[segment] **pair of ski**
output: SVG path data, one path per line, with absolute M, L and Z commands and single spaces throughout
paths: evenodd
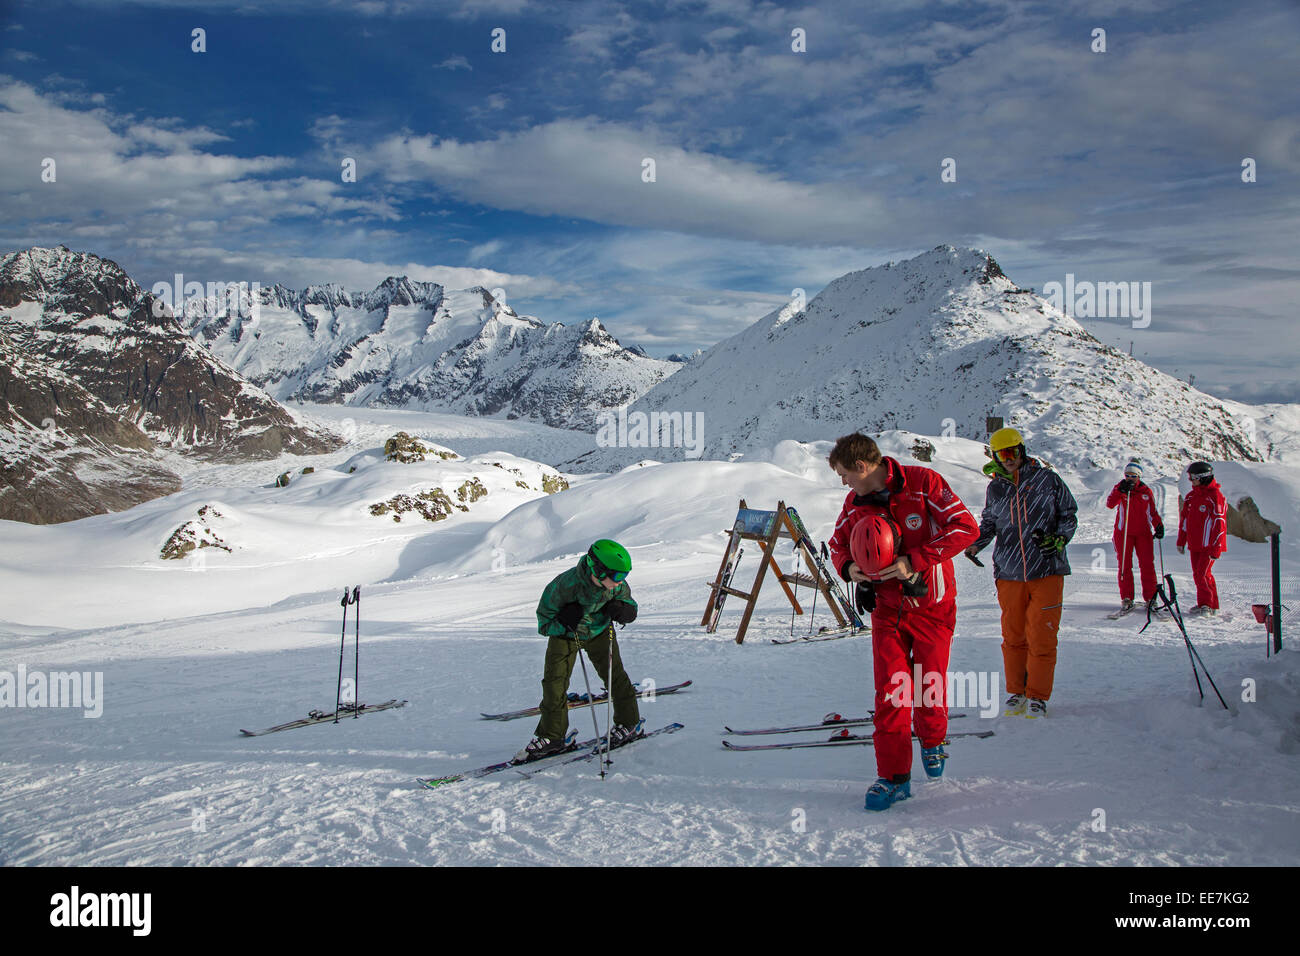
M 409 701 L 392 699 L 380 704 L 365 704 L 358 706 L 347 704 L 341 705 L 339 710 L 327 712 L 316 710 L 311 711 L 307 717 L 257 731 L 240 730 L 241 736 L 254 737 L 326 722 L 335 722 L 340 719 L 404 706 Z
M 525 776 L 530 776 L 542 764 L 552 765 L 589 760 L 604 754 L 605 737 L 576 742 L 577 732 L 571 730 L 564 749 L 536 759 L 516 763 L 513 759 L 504 761 L 469 771 L 442 777 L 418 778 L 418 782 L 425 788 L 434 789 L 464 780 L 483 777 L 509 770 L 515 770 Z M 663 734 L 671 734 L 683 728 L 684 724 L 672 723 L 659 729 L 647 732 L 613 750 L 620 750 L 638 741 Z M 574 754 L 579 751 L 584 751 L 561 761 L 556 758 Z
M 816 635 L 810 635 L 781 639 L 772 639 L 771 643 L 778 645 L 812 643 L 843 639 L 869 633 L 870 628 L 865 626 L 859 627 L 848 626 L 839 628 L 820 628 Z
M 1139 610 L 1146 610 L 1145 602 L 1141 607 L 1135 603 L 1127 608 L 1122 607 L 1116 611 L 1106 614 L 1108 620 L 1117 620 Z M 1164 613 L 1164 609 L 1159 607 L 1153 607 L 1150 612 L 1154 615 Z
M 859 745 L 872 745 L 872 736 L 851 734 L 848 728 L 868 725 L 874 723 L 874 712 L 866 717 L 854 718 L 845 718 L 837 714 L 830 715 L 818 724 L 746 730 L 735 730 L 729 727 L 724 728 L 728 734 L 740 736 L 784 734 L 822 730 L 830 728 L 838 728 L 836 732 L 826 740 L 794 741 L 766 744 L 736 744 L 723 740 L 724 749 L 736 751 L 747 751 Z M 994 735 L 993 731 L 946 734 L 947 739 L 963 737 L 988 738 Z M 965 714 L 952 714 L 950 720 L 966 716 Z
M 593 699 L 584 694 L 569 694 L 567 704 L 570 711 L 606 702 L 609 691 L 603 691 L 595 694 Z M 648 687 L 637 694 L 638 699 L 651 700 L 660 695 L 666 695 L 674 693 L 692 685 L 693 681 L 688 680 L 683 682 L 663 687 Z M 482 718 L 488 720 L 507 721 L 529 716 L 540 715 L 540 706 L 493 714 L 481 713 Z

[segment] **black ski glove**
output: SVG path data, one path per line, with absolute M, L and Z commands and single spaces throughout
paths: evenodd
M 1033 532 L 1031 536 L 1037 546 L 1044 555 L 1050 556 L 1062 553 L 1065 549 L 1067 542 L 1065 536 L 1054 533 L 1045 532 L 1040 529 Z
M 915 573 L 912 577 L 904 581 L 902 588 L 902 593 L 907 596 L 914 597 L 920 597 L 928 595 L 928 587 L 920 573 Z
M 583 606 L 576 602 L 570 602 L 561 607 L 557 615 L 557 620 L 565 627 L 566 631 L 572 631 L 578 626 L 584 615 Z
M 619 600 L 607 602 L 604 610 L 611 620 L 624 625 L 633 622 L 637 616 L 637 608 L 633 604 Z
M 1158 524 L 1154 531 L 1154 537 L 1157 539 L 1162 539 L 1165 535 L 1165 530 L 1163 524 Z
M 1131 492 L 1135 486 L 1133 480 L 1125 478 L 1118 484 L 1118 489 L 1120 493 L 1127 494 Z
M 876 598 L 874 588 L 869 582 L 858 582 L 855 589 L 855 606 L 860 615 L 874 612 L 876 604 Z

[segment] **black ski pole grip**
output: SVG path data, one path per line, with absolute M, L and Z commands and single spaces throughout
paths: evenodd
M 974 564 L 979 567 L 983 568 L 985 566 L 983 562 L 979 560 L 976 556 L 968 552 L 963 552 L 968 559 Z

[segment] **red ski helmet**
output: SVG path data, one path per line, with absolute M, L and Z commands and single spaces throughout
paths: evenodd
M 894 522 L 883 514 L 873 513 L 865 516 L 854 525 L 850 537 L 850 553 L 854 562 L 863 573 L 869 576 L 876 576 L 897 561 L 897 542 Z

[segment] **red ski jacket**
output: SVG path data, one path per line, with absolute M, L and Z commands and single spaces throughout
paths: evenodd
M 1208 551 L 1212 557 L 1217 559 L 1227 550 L 1226 519 L 1227 509 L 1226 500 L 1217 481 L 1212 480 L 1207 486 L 1194 485 L 1184 499 L 1177 542 L 1178 547 L 1186 546 L 1193 551 Z
M 1106 502 L 1108 508 L 1116 509 L 1114 536 L 1117 541 L 1126 537 L 1125 524 L 1128 523 L 1127 536 L 1129 540 L 1152 540 L 1156 528 L 1162 527 L 1162 522 L 1151 489 L 1139 481 L 1136 486 L 1127 494 L 1121 491 L 1118 482 L 1113 489 Z M 1127 512 L 1130 507 L 1133 513 L 1130 522 Z
M 868 513 L 886 513 L 892 518 L 903 534 L 898 556 L 906 555 L 914 570 L 921 573 L 929 593 L 920 597 L 904 597 L 901 580 L 874 582 L 878 605 L 882 607 L 926 607 L 956 600 L 955 574 L 951 560 L 979 537 L 979 527 L 971 513 L 938 472 L 921 466 L 903 466 L 894 458 L 884 457 L 881 464 L 888 469 L 885 499 L 881 495 L 859 496 L 853 491 L 848 493 L 829 543 L 829 549 L 835 566 L 844 580 L 849 580 L 847 569 L 852 560 L 849 544 L 852 527 Z

